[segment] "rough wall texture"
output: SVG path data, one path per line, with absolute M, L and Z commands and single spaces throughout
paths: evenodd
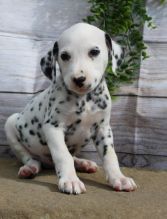
M 30 99 L 38 92 L 47 87 L 49 82 L 41 73 L 39 63 L 41 57 L 51 47 L 62 31 L 71 25 L 82 20 L 89 12 L 89 6 L 86 0 L 59 0 L 55 1 L 51 0 L 0 0 L 0 76 L 1 80 L 0 85 L 0 157 L 11 156 L 5 137 L 3 129 L 4 123 L 7 117 L 12 113 L 21 111 L 29 99 Z M 160 7 L 156 0 L 148 0 L 147 5 L 149 13 L 153 16 L 157 25 L 157 29 L 151 31 L 144 27 L 144 39 L 148 47 L 150 58 L 142 63 L 139 76 L 139 80 L 130 86 L 122 86 L 116 96 L 118 96 L 113 103 L 112 118 L 111 120 L 114 133 L 115 145 L 121 164 L 128 166 L 147 167 L 167 169 L 167 72 L 167 13 L 167 6 Z M 100 162 L 93 146 L 86 147 L 82 154 Z

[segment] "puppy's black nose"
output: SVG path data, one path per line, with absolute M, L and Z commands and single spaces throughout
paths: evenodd
M 77 78 L 75 77 L 74 76 L 73 81 L 78 87 L 82 87 L 84 84 L 83 83 L 86 79 L 86 77 L 82 76 Z

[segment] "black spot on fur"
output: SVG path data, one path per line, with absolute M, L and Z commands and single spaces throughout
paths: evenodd
M 62 90 L 62 86 L 61 88 L 60 86 L 56 88 L 57 91 L 61 91 Z
M 71 124 L 67 126 L 66 131 L 66 135 L 73 135 L 76 130 L 76 128 L 74 124 Z
M 103 92 L 104 90 L 104 86 L 101 86 L 101 82 L 94 91 L 94 95 L 96 96 L 100 96 Z
M 43 57 L 40 62 L 40 65 L 43 66 L 45 65 L 45 58 Z
M 89 102 L 92 98 L 91 94 L 89 93 L 88 92 L 86 99 L 87 102 Z
M 55 58 L 57 58 L 59 50 L 58 43 L 59 42 L 55 42 L 53 49 L 53 55 L 57 57 Z
M 95 142 L 96 139 L 96 135 L 93 135 L 92 138 Z
M 68 96 L 67 96 L 66 101 L 70 102 L 69 101 L 72 99 Z
M 58 108 L 55 108 L 55 111 L 58 115 L 60 112 Z
M 105 38 L 106 44 L 108 48 L 108 54 L 110 58 L 110 52 L 112 49 L 112 43 L 110 35 L 107 33 L 105 33 Z
M 54 76 L 56 76 L 56 66 L 53 67 L 54 72 Z M 56 82 L 56 81 L 55 80 L 55 82 Z
M 103 135 L 101 138 L 101 140 L 104 140 L 105 139 Z
M 85 143 L 88 143 L 90 140 L 91 139 L 85 139 Z
M 97 141 L 94 143 L 98 146 L 99 145 L 99 141 Z
M 40 122 L 38 125 L 38 129 L 41 129 L 42 126 Z
M 98 107 L 104 110 L 107 106 L 107 103 L 103 100 L 102 102 L 98 103 Z
M 63 101 L 59 101 L 59 104 L 64 104 L 66 102 L 62 100 Z
M 103 119 L 99 122 L 102 123 L 104 122 L 104 119 Z
M 49 51 L 48 54 L 48 60 L 51 61 L 51 51 Z
M 58 121 L 55 121 L 51 123 L 53 126 L 58 127 L 59 125 L 58 126 Z
M 104 145 L 103 148 L 103 155 L 104 157 L 107 153 L 107 150 L 108 146 L 106 145 Z
M 42 102 L 40 102 L 39 105 L 39 111 L 40 111 L 42 106 Z
M 61 178 L 60 171 L 57 171 L 57 175 L 59 179 Z
M 85 102 L 86 101 L 82 100 L 82 107 L 85 106 Z
M 29 130 L 30 135 L 35 135 L 35 132 L 33 130 Z
M 124 47 L 122 48 L 121 59 L 124 59 L 125 55 L 125 48 Z
M 37 117 L 35 115 L 34 117 L 34 123 L 38 123 L 39 121 Z
M 49 119 L 44 123 L 50 123 L 50 119 Z
M 26 124 L 25 122 L 24 128 L 27 128 L 28 126 L 27 122 Z
M 48 79 L 52 80 L 52 67 L 50 66 L 46 66 L 42 68 L 43 72 L 47 78 L 50 78 Z M 45 62 L 45 59 L 44 60 Z M 42 66 L 42 65 L 41 64 L 41 66 Z
M 41 140 L 41 135 L 38 131 L 37 134 L 37 135 Z
M 21 129 L 18 129 L 18 131 L 20 136 L 20 140 L 23 141 L 23 135 Z
M 81 123 L 81 119 L 79 119 L 74 123 L 78 124 Z
M 80 110 L 76 111 L 77 116 L 78 115 L 82 113 L 82 112 L 81 108 Z
M 68 90 L 67 91 L 68 95 L 72 95 L 72 92 Z M 65 85 L 65 87 L 66 87 L 66 86 Z
M 96 130 L 98 129 L 98 125 L 99 124 L 95 123 L 91 126 Z
M 41 138 L 40 141 L 39 141 L 41 145 L 46 145 L 48 143 L 44 142 Z
M 82 113 L 84 110 L 85 112 L 85 102 L 83 99 L 80 104 L 80 102 L 76 102 L 76 104 L 78 107 L 77 112 L 76 110 L 76 114 L 78 114 L 78 115 Z
M 49 98 L 49 101 L 53 101 L 54 102 L 56 100 L 54 96 L 53 98 Z
M 69 126 L 68 124 L 67 129 L 71 129 L 73 126 L 73 124 L 70 125 Z
M 109 100 L 109 98 L 107 94 L 105 94 L 106 101 L 107 100 Z
M 117 62 L 117 66 L 120 66 L 122 64 L 122 60 L 120 58 Z

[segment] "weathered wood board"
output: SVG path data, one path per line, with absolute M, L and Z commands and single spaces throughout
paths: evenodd
M 41 72 L 40 65 L 40 60 L 42 56 L 46 53 L 45 48 L 47 46 L 47 50 L 52 47 L 52 42 L 39 40 L 37 41 L 33 39 L 24 38 L 20 38 L 0 36 L 0 67 L 1 81 L 0 92 L 17 92 L 32 93 L 37 92 L 42 89 L 48 86 L 46 78 Z
M 77 22 L 79 22 L 88 14 L 89 10 L 89 6 L 86 0 L 27 0 L 0 0 L 0 35 L 16 35 L 19 39 L 21 36 L 27 38 L 43 38 L 50 39 L 48 38 L 57 39 L 62 32 L 68 27 Z
M 51 0 L 46 1 L 44 0 L 0 0 L 0 97 L 0 156 L 11 156 L 4 132 L 4 124 L 7 117 L 13 113 L 21 111 L 29 100 L 36 94 L 47 87 L 49 84 L 49 80 L 45 78 L 41 72 L 39 63 L 41 58 L 52 46 L 63 30 L 73 24 L 82 20 L 88 13 L 89 6 L 86 0 L 59 0 L 55 1 Z M 150 58 L 142 62 L 138 80 L 131 85 L 122 86 L 116 94 L 117 98 L 113 101 L 113 105 L 111 121 L 114 137 L 115 147 L 122 165 L 159 168 L 167 168 L 167 71 L 167 6 L 159 7 L 156 0 L 147 0 L 148 12 L 155 18 L 158 28 L 151 31 L 144 27 L 144 39 L 148 46 L 148 50 Z M 100 163 L 94 147 L 91 145 L 83 149 L 82 155 L 92 158 Z
M 167 43 L 147 43 L 148 50 L 147 51 L 150 58 L 143 61 L 141 67 L 140 71 L 140 75 L 138 85 L 138 95 L 142 96 L 157 97 L 167 97 Z
M 144 31 L 144 40 L 147 42 L 154 43 L 156 42 L 161 43 L 165 43 L 166 45 L 167 39 L 167 7 L 166 3 L 162 5 L 158 4 L 161 2 L 158 0 L 147 0 L 147 4 L 146 4 L 148 12 L 148 13 L 153 19 L 154 23 L 156 26 L 156 28 L 154 29 L 147 28 L 147 26 L 145 26 Z

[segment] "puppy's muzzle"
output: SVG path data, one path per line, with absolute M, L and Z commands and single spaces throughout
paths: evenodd
M 74 84 L 80 88 L 84 86 L 84 82 L 86 79 L 86 77 L 82 76 L 80 77 L 76 77 L 78 78 L 74 77 L 73 80 L 73 82 L 76 83 Z

